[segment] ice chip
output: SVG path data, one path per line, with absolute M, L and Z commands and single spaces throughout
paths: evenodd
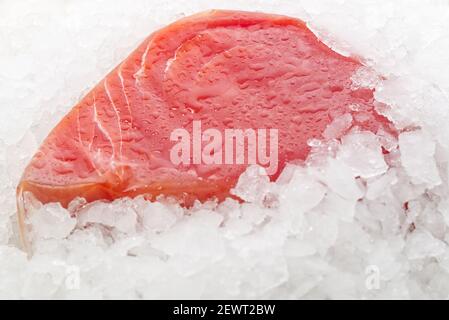
M 355 178 L 356 176 L 353 169 L 341 160 L 330 158 L 326 166 L 323 170 L 323 174 L 320 174 L 320 178 L 324 184 L 328 186 L 330 189 L 338 194 L 342 197 L 348 199 L 358 199 L 363 196 L 363 191 L 357 183 Z
M 410 234 L 407 240 L 407 245 L 406 252 L 409 259 L 420 259 L 441 256 L 447 249 L 447 245 L 442 241 L 435 238 L 428 232 L 424 230 L 417 230 Z
M 143 227 L 147 230 L 151 231 L 160 232 L 164 231 L 170 228 L 177 221 L 179 216 L 182 215 L 182 209 L 178 206 L 170 206 L 159 203 L 158 202 L 154 203 L 145 202 L 145 207 L 140 211 L 142 216 L 143 223 Z
M 309 243 L 313 245 L 320 254 L 325 254 L 327 250 L 333 246 L 337 240 L 338 234 L 338 217 L 330 212 L 323 213 L 318 211 L 312 211 L 307 214 L 307 231 L 304 238 Z
M 261 202 L 270 189 L 270 181 L 268 176 L 264 168 L 256 165 L 253 165 L 248 167 L 244 173 L 240 177 L 237 184 L 230 192 L 235 195 L 248 202 Z
M 302 167 L 296 167 L 289 182 L 285 185 L 280 185 L 280 197 L 283 201 L 283 205 L 298 213 L 307 211 L 313 208 L 320 203 L 324 196 L 327 188 L 309 173 L 308 175 L 307 169 Z
M 383 158 L 381 146 L 376 136 L 370 132 L 355 132 L 342 137 L 342 144 L 337 155 L 337 159 L 340 159 L 348 165 L 353 171 L 355 176 L 360 176 L 364 178 L 370 178 L 385 173 L 388 167 Z
M 76 218 L 71 217 L 69 212 L 58 203 L 51 203 L 41 207 L 30 216 L 29 221 L 34 237 L 46 239 L 62 239 L 68 236 L 75 227 L 77 222 Z
M 356 199 L 349 200 L 342 197 L 335 193 L 331 192 L 326 195 L 326 196 L 323 202 L 322 209 L 326 214 L 334 216 L 344 221 L 348 222 L 352 222 L 354 216 L 356 203 Z
M 336 118 L 329 124 L 323 133 L 323 137 L 328 140 L 340 138 L 351 126 L 353 118 L 352 118 L 351 114 L 347 113 Z
M 114 228 L 123 233 L 133 233 L 136 229 L 137 219 L 137 215 L 134 209 L 130 205 L 129 199 L 120 199 L 110 203 L 106 203 L 98 202 L 87 206 L 79 212 L 79 225 L 84 226 L 95 223 Z
M 371 68 L 363 66 L 358 69 L 354 74 L 351 79 L 352 81 L 352 88 L 356 89 L 361 88 L 371 88 L 371 89 L 375 88 L 377 84 L 381 81 L 381 77 Z
M 398 180 L 394 169 L 390 169 L 388 172 L 380 176 L 372 178 L 367 181 L 367 187 L 366 198 L 370 200 L 374 200 L 383 195 L 387 194 L 390 190 L 392 185 L 396 184 Z
M 435 149 L 435 142 L 429 134 L 421 130 L 416 130 L 414 131 L 401 133 L 399 136 L 399 144 L 401 155 L 402 163 L 408 175 L 412 176 L 412 181 L 417 184 L 425 184 L 430 187 L 436 186 L 442 182 L 434 159 Z

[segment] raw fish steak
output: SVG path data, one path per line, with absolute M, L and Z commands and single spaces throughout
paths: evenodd
M 346 113 L 354 113 L 350 106 L 356 104 L 364 111 L 363 122 L 354 121 L 353 125 L 375 133 L 381 127 L 389 129 L 390 123 L 373 109 L 373 91 L 369 89 L 354 89 L 351 85 L 351 77 L 361 64 L 358 60 L 338 54 L 319 41 L 302 21 L 285 16 L 233 11 L 210 11 L 182 19 L 152 34 L 124 61 L 111 72 L 76 105 L 49 134 L 26 169 L 18 187 L 19 217 L 23 225 L 23 194 L 29 192 L 42 203 L 59 202 L 65 207 L 76 197 L 85 198 L 88 202 L 145 195 L 151 200 L 160 195 L 173 197 L 189 206 L 194 200 L 225 199 L 248 163 L 203 163 L 190 154 L 190 162 L 174 163 L 169 155 L 176 142 L 170 138 L 174 131 L 181 127 L 194 136 L 194 125 L 200 122 L 202 131 L 212 128 L 222 132 L 228 128 L 278 130 L 278 164 L 270 176 L 274 180 L 288 161 L 306 158 L 310 148 L 306 141 L 314 138 L 321 139 L 326 126 L 335 118 Z

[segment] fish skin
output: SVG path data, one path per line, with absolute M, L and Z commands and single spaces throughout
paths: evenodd
M 201 119 L 204 129 L 213 127 L 222 130 L 231 123 L 237 128 L 279 128 L 279 171 L 270 178 L 275 179 L 288 161 L 307 158 L 310 148 L 306 142 L 313 138 L 320 139 L 323 131 L 333 118 L 350 111 L 349 105 L 355 103 L 363 106 L 367 117 L 363 123 L 353 123 L 361 128 L 375 132 L 381 127 L 390 132 L 394 130 L 387 119 L 375 112 L 373 90 L 351 88 L 351 75 L 362 65 L 357 59 L 340 55 L 326 46 L 298 19 L 277 15 L 235 11 L 214 10 L 184 18 L 152 34 L 128 57 L 87 94 L 61 121 L 49 134 L 25 170 L 18 187 L 18 203 L 25 192 L 30 192 L 42 203 L 59 202 L 66 207 L 75 197 L 83 197 L 89 202 L 144 194 L 152 201 L 159 195 L 172 196 L 188 206 L 195 200 L 204 201 L 213 198 L 224 200 L 246 166 L 220 166 L 211 173 L 203 174 L 199 167 L 185 165 L 175 166 L 169 161 L 168 155 L 173 143 L 169 139 L 171 130 L 182 127 L 189 128 L 193 120 Z

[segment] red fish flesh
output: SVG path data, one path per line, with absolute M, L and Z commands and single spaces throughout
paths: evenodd
M 111 72 L 76 105 L 49 134 L 26 169 L 18 187 L 18 200 L 20 205 L 24 192 L 30 192 L 42 203 L 59 202 L 65 207 L 76 197 L 85 198 L 88 202 L 145 195 L 150 199 L 162 195 L 175 197 L 184 204 L 215 198 L 223 200 L 248 164 L 206 164 L 197 162 L 174 164 L 170 159 L 170 151 L 176 143 L 169 138 L 176 128 L 183 128 L 192 134 L 194 124 L 200 120 L 202 131 L 212 128 L 223 131 L 227 128 L 278 129 L 278 167 L 270 175 L 274 180 L 288 161 L 306 158 L 309 152 L 308 139 L 320 138 L 327 125 L 340 115 L 354 112 L 349 105 L 357 104 L 362 106 L 365 114 L 363 122 L 354 121 L 353 125 L 375 132 L 382 126 L 388 130 L 390 122 L 374 110 L 373 90 L 351 88 L 351 77 L 362 64 L 356 59 L 340 55 L 323 44 L 299 19 L 269 14 L 219 10 L 202 13 L 182 19 L 152 34 L 124 61 Z M 21 225 L 23 222 L 23 210 L 19 210 Z

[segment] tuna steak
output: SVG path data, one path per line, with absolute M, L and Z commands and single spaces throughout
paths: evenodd
M 349 105 L 358 104 L 365 114 L 361 123 L 354 121 L 353 125 L 375 132 L 381 127 L 389 128 L 389 122 L 374 111 L 372 89 L 351 89 L 351 77 L 362 64 L 355 59 L 337 54 L 317 39 L 302 21 L 289 17 L 257 13 L 229 11 L 211 11 L 182 19 L 152 34 L 124 61 L 109 74 L 80 101 L 50 133 L 26 169 L 18 188 L 19 217 L 23 225 L 23 193 L 30 192 L 42 203 L 59 202 L 66 207 L 75 197 L 83 197 L 89 202 L 101 199 L 108 200 L 129 196 L 145 195 L 151 200 L 159 195 L 172 196 L 188 206 L 194 200 L 225 199 L 247 164 L 174 164 L 170 159 L 170 151 L 176 142 L 170 140 L 171 133 L 178 128 L 184 128 L 191 133 L 193 123 L 200 120 L 202 129 L 214 128 L 220 131 L 230 128 L 274 128 L 279 130 L 278 167 L 270 178 L 275 179 L 288 161 L 306 158 L 309 152 L 308 139 L 321 138 L 325 128 L 334 118 L 345 113 L 353 113 Z

